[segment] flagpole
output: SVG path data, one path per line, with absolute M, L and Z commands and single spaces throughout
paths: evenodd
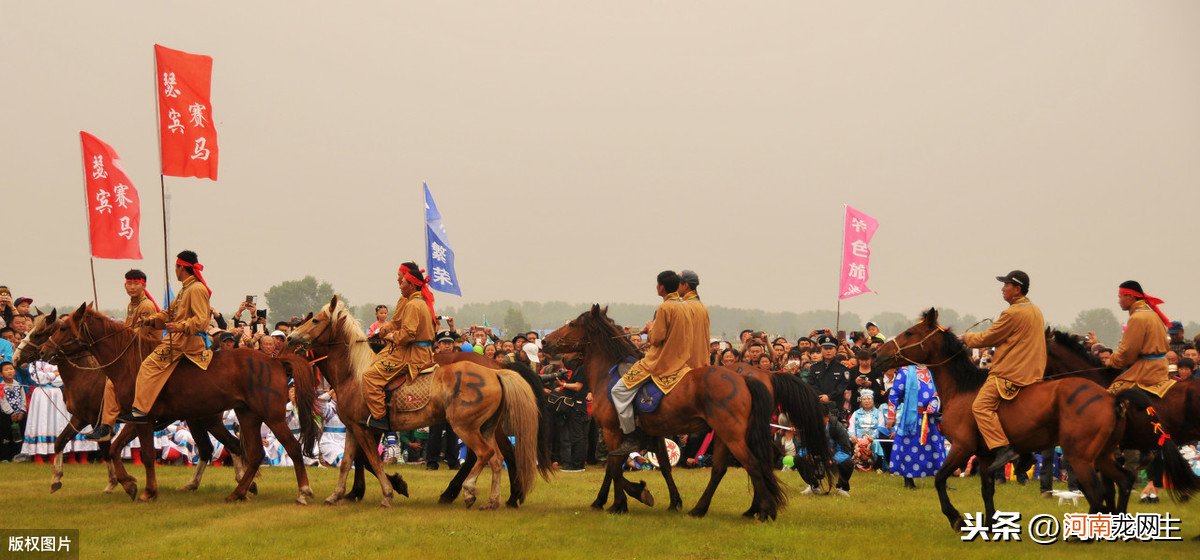
M 87 173 L 87 168 L 86 155 L 81 138 L 80 142 L 82 167 L 85 186 L 85 223 L 87 227 L 87 232 L 89 251 L 89 262 L 90 266 L 93 291 L 93 304 L 98 310 L 99 306 L 98 302 L 96 277 L 94 267 L 94 249 L 92 245 L 90 222 L 90 202 L 87 197 L 88 190 L 86 181 Z
M 843 216 L 843 250 L 839 252 L 839 267 L 838 292 L 837 307 L 835 323 L 835 333 L 840 331 L 840 304 L 842 299 L 840 289 L 841 276 L 844 266 L 845 240 L 846 229 L 845 224 L 845 213 L 848 206 L 849 205 L 843 204 L 844 209 Z
M 156 135 L 159 143 L 160 165 L 160 189 L 163 229 L 164 281 L 166 293 L 170 293 L 170 272 L 167 223 L 165 185 L 165 176 L 163 172 L 161 123 L 161 108 L 159 103 L 158 84 L 158 60 L 157 51 L 155 51 L 153 76 L 154 78 Z M 172 322 L 172 318 L 169 301 L 164 301 L 167 322 Z M 173 354 L 173 346 L 171 337 L 167 337 L 168 349 Z

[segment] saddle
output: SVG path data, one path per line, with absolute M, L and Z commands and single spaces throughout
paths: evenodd
M 664 395 L 663 391 L 652 381 L 645 382 L 641 385 L 635 398 L 635 410 L 640 413 L 649 414 L 655 412 L 659 406 Z M 610 369 L 607 387 L 610 400 L 611 392 L 616 383 L 620 382 L 624 374 L 632 367 L 633 362 L 619 362 Z
M 394 411 L 405 412 L 416 411 L 422 409 L 428 404 L 431 397 L 433 381 L 432 373 L 440 366 L 435 365 L 420 371 L 416 377 L 406 381 L 407 376 L 403 374 L 395 376 L 385 387 L 386 401 L 390 403 Z

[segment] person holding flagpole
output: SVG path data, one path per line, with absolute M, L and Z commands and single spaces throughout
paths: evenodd
M 361 376 L 363 397 L 371 414 L 361 423 L 367 427 L 387 431 L 391 429 L 387 409 L 385 386 L 398 374 L 403 374 L 405 381 L 416 377 L 421 371 L 434 365 L 433 356 L 433 342 L 436 326 L 433 309 L 434 298 L 423 272 L 414 262 L 405 262 L 398 269 L 398 282 L 401 293 L 391 320 L 379 329 L 378 336 L 387 342 L 387 346 L 377 354 L 375 360 Z
M 211 312 L 210 302 L 211 290 L 203 278 L 202 272 L 204 268 L 194 251 L 184 250 L 178 254 L 174 269 L 177 279 L 182 282 L 182 287 L 165 312 L 160 311 L 142 320 L 142 325 L 153 332 L 162 329 L 167 331 L 162 341 L 141 364 L 136 382 L 132 411 L 117 417 L 119 421 L 140 424 L 149 422 L 148 415 L 159 394 L 181 359 L 186 357 L 202 370 L 206 370 L 212 358 L 212 352 L 206 335 Z
M 139 336 L 151 334 L 145 322 L 148 318 L 161 311 L 161 309 L 146 288 L 147 276 L 142 270 L 132 269 L 125 273 L 124 289 L 130 298 L 124 325 L 135 330 Z M 86 438 L 96 441 L 109 441 L 113 435 L 115 422 L 121 411 L 111 379 L 106 379 L 100 424 Z

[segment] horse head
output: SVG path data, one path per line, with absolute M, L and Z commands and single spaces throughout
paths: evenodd
M 35 360 L 41 359 L 41 348 L 58 327 L 57 310 L 55 309 L 48 314 L 39 313 L 35 318 L 33 327 L 27 335 L 18 346 L 13 356 L 15 364 L 19 367 Z
M 340 327 L 346 316 L 346 307 L 339 302 L 338 296 L 334 295 L 328 305 L 323 307 L 316 313 L 310 312 L 302 322 L 291 330 L 287 337 L 287 343 L 289 347 L 307 347 L 317 342 L 326 342 Z
M 935 336 L 944 333 L 948 330 L 938 324 L 938 310 L 932 307 L 922 313 L 921 320 L 889 340 L 875 351 L 875 365 L 884 369 L 912 364 L 926 364 L 942 359 L 945 336 Z

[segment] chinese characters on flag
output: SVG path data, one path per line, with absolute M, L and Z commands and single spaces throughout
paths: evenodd
M 217 179 L 218 148 L 217 138 L 210 100 L 211 74 L 213 59 L 208 56 L 191 54 L 171 49 L 155 44 L 156 84 L 159 102 L 162 174 L 172 176 Z
M 871 291 L 867 286 L 870 252 L 869 244 L 878 226 L 878 222 L 873 218 L 847 205 L 845 218 L 843 255 L 839 295 L 839 299 L 850 298 Z
M 88 209 L 90 246 L 93 257 L 112 259 L 141 259 L 140 242 L 140 199 L 137 191 L 120 166 L 118 154 L 111 147 L 91 134 L 81 131 L 86 198 Z

